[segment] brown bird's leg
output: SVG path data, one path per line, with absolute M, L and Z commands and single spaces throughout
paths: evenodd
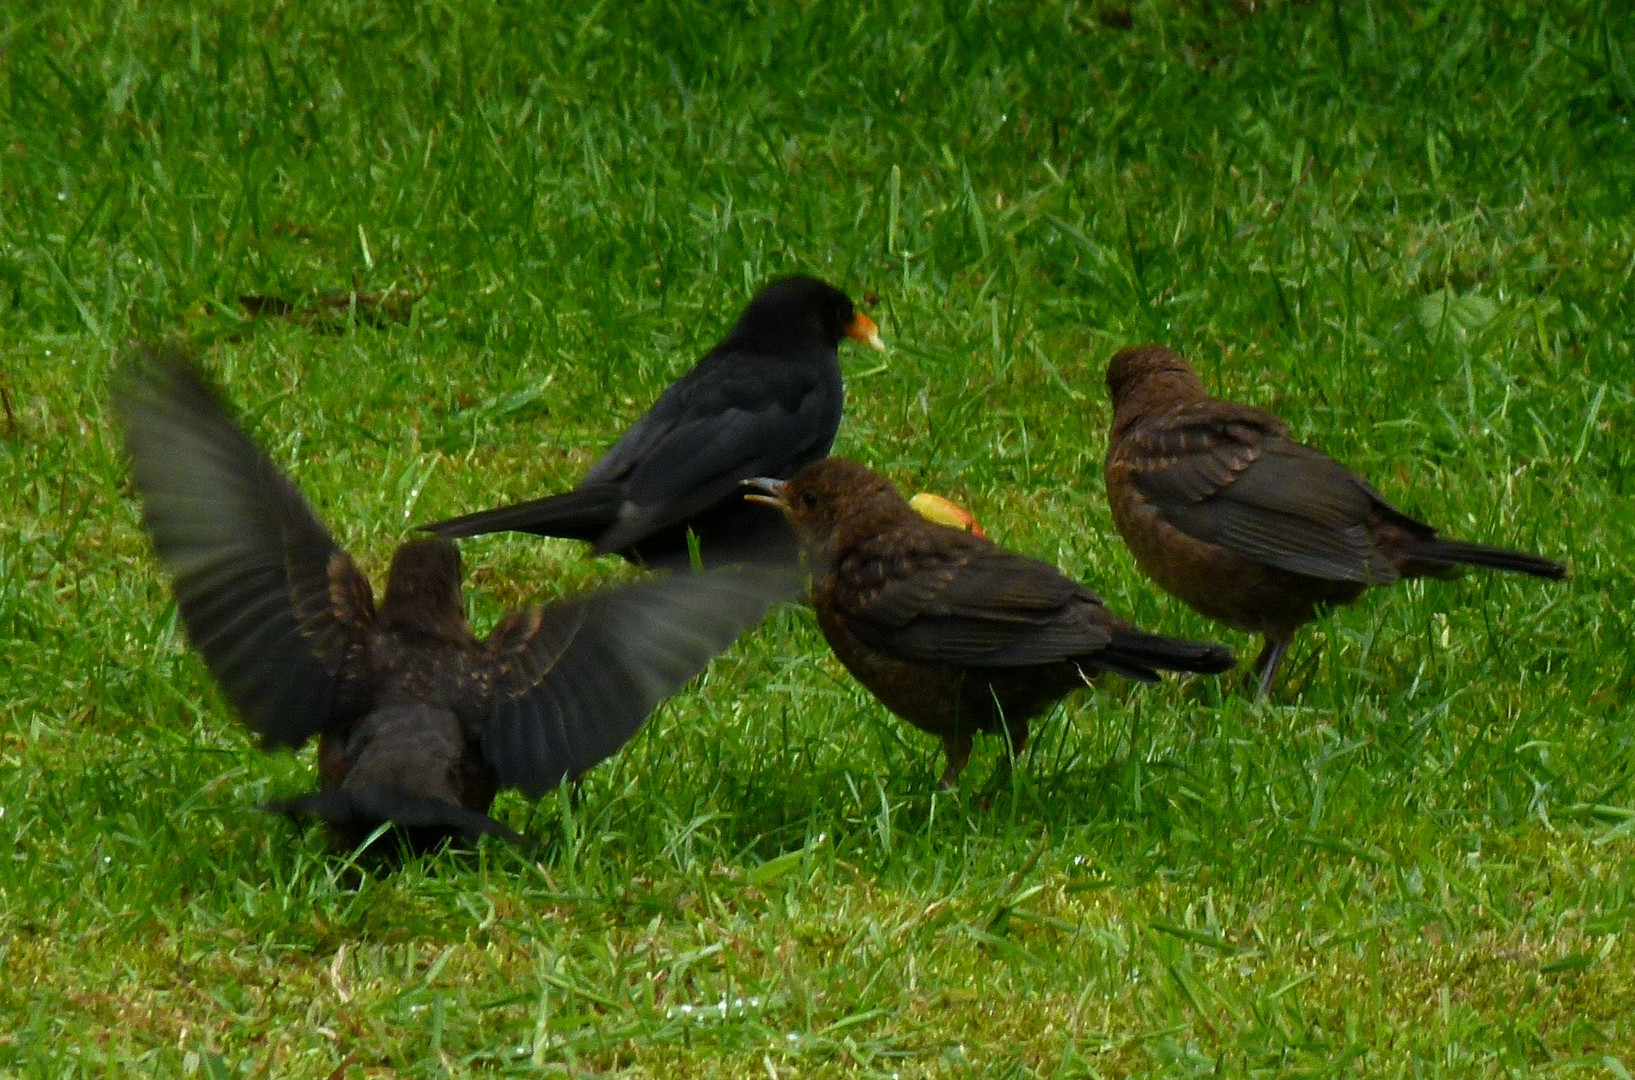
M 579 772 L 570 776 L 566 782 L 568 806 L 576 815 L 583 804 L 584 797 L 582 793 L 582 783 L 585 772 Z
M 319 742 L 318 763 L 321 791 L 338 791 L 352 764 L 348 759 L 346 753 L 347 740 L 345 736 L 334 732 L 324 732 Z
M 1256 667 L 1259 672 L 1257 698 L 1266 698 L 1287 650 L 1292 641 L 1292 635 L 1275 636 L 1269 633 L 1265 637 L 1265 644 L 1256 661 Z
M 978 806 L 985 811 L 1010 782 L 1015 762 L 1025 749 L 1029 732 L 1026 721 L 1018 723 L 1013 721 L 1001 725 L 1001 733 L 1005 739 L 1008 751 L 999 763 L 989 780 L 986 792 L 978 801 Z
M 968 762 L 972 748 L 973 740 L 970 731 L 961 730 L 943 736 L 946 766 L 940 780 L 940 787 L 947 792 L 957 788 L 958 779 Z

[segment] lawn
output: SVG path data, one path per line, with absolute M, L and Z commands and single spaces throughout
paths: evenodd
M 0 1073 L 19 1076 L 1003 1076 L 1628 1076 L 1635 1067 L 1635 669 L 1635 449 L 1635 15 L 1624 0 L 1492 3 L 819 4 L 151 3 L 63 0 L 0 10 L 0 838 Z M 124 477 L 105 386 L 131 336 L 181 333 L 369 573 L 417 523 L 564 487 L 722 332 L 760 282 L 799 269 L 869 298 L 891 352 L 844 351 L 849 400 L 836 451 L 964 502 L 1001 543 L 1058 563 L 1143 627 L 1259 648 L 1156 592 L 1113 534 L 1100 474 L 1110 414 L 1101 373 L 1117 346 L 1154 339 L 1188 354 L 1215 392 L 1264 407 L 1452 536 L 1533 549 L 1572 564 L 1565 585 L 1491 574 L 1379 590 L 1300 635 L 1273 701 L 1251 701 L 1242 677 L 1099 686 L 1056 709 L 990 806 L 977 797 L 1001 759 L 996 740 L 980 741 L 961 793 L 938 792 L 939 745 L 886 714 L 832 659 L 806 609 L 791 606 L 739 642 L 570 797 L 501 797 L 494 814 L 544 843 L 542 856 L 493 843 L 362 876 L 319 835 L 254 809 L 312 784 L 312 755 L 260 753 L 186 645 Z M 498 535 L 464 543 L 474 620 L 633 572 L 567 543 Z

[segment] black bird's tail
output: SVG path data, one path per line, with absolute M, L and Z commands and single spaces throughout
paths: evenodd
M 1202 674 L 1218 674 L 1235 666 L 1236 658 L 1229 648 L 1211 643 L 1186 640 L 1147 633 L 1128 626 L 1121 626 L 1113 629 L 1111 642 L 1093 656 L 1093 662 L 1098 666 L 1138 681 L 1157 682 L 1161 671 L 1179 671 Z
M 1533 554 L 1491 546 L 1438 539 L 1430 539 L 1417 544 L 1411 549 L 1408 565 L 1404 567 L 1404 576 L 1431 575 L 1459 566 L 1468 566 L 1522 574 L 1554 580 L 1565 579 L 1568 574 L 1567 566 Z
M 542 536 L 594 542 L 615 523 L 624 496 L 616 485 L 596 484 L 578 488 L 569 492 L 470 514 L 423 526 L 423 530 L 450 539 L 513 531 Z
M 359 784 L 325 792 L 316 792 L 293 799 L 269 802 L 263 809 L 292 817 L 313 816 L 322 820 L 352 848 L 364 842 L 379 826 L 389 821 L 398 827 L 411 848 L 427 852 L 446 841 L 457 839 L 471 845 L 482 835 L 495 835 L 514 842 L 524 842 L 519 834 L 483 814 L 456 805 L 371 784 Z

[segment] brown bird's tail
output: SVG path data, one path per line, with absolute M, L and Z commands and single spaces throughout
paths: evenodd
M 1433 575 L 1462 565 L 1522 574 L 1554 580 L 1566 579 L 1568 572 L 1563 564 L 1529 553 L 1479 544 L 1433 539 L 1419 543 L 1410 549 L 1408 564 L 1402 569 L 1405 576 Z
M 564 493 L 470 514 L 423 526 L 421 530 L 452 539 L 508 531 L 522 532 L 535 535 L 594 542 L 615 523 L 624 496 L 615 485 L 596 484 L 586 486 Z
M 294 799 L 270 801 L 262 809 L 294 818 L 312 816 L 321 819 L 350 847 L 358 847 L 381 825 L 391 821 L 411 849 L 421 852 L 429 851 L 452 839 L 473 845 L 481 835 L 494 835 L 518 843 L 527 843 L 521 835 L 481 813 L 435 799 L 418 796 L 372 784 L 360 784 L 325 792 L 314 792 Z
M 1186 640 L 1147 633 L 1131 627 L 1123 626 L 1114 629 L 1111 642 L 1093 656 L 1093 664 L 1131 679 L 1147 682 L 1157 682 L 1161 671 L 1179 671 L 1202 674 L 1217 674 L 1232 668 L 1237 660 L 1229 648 L 1211 643 Z

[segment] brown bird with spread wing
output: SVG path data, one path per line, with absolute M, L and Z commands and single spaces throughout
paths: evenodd
M 976 731 L 1003 732 L 1015 754 L 1025 746 L 1029 721 L 1100 672 L 1111 671 L 1135 680 L 1155 682 L 1162 669 L 1214 673 L 1231 668 L 1234 656 L 1223 647 L 1147 634 L 1111 615 L 1097 595 L 1048 564 L 1008 551 L 979 536 L 922 518 L 888 481 L 856 462 L 831 458 L 808 467 L 786 482 L 766 477 L 750 481 L 750 498 L 782 509 L 791 521 L 813 578 L 811 598 L 822 632 L 845 667 L 895 714 L 943 741 L 946 759 L 942 785 L 952 786 L 967 763 Z
M 1159 586 L 1200 612 L 1232 627 L 1264 634 L 1265 645 L 1257 661 L 1260 695 L 1267 692 L 1296 630 L 1326 606 L 1355 601 L 1366 588 L 1412 577 L 1455 577 L 1466 565 L 1561 580 L 1568 573 L 1564 565 L 1533 554 L 1439 538 L 1435 529 L 1400 512 L 1362 478 L 1320 452 L 1291 439 L 1284 421 L 1265 411 L 1209 396 L 1191 366 L 1175 352 L 1155 344 L 1123 349 L 1112 358 L 1105 376 L 1115 410 L 1104 475 L 1115 524 L 1141 567 Z
M 318 735 L 320 790 L 273 808 L 322 818 L 342 840 L 354 846 L 388 821 L 417 849 L 455 838 L 517 834 L 486 815 L 498 788 L 513 786 L 534 797 L 606 759 L 632 737 L 651 712 L 789 591 L 787 570 L 739 568 L 661 577 L 509 614 L 483 642 L 474 637 L 464 615 L 459 550 L 445 539 L 419 539 L 400 546 L 392 560 L 384 597 L 377 607 L 369 583 L 294 486 L 237 426 L 218 397 L 188 361 L 176 356 L 144 356 L 125 367 L 114 394 L 146 528 L 170 576 L 187 634 L 245 723 L 270 747 L 296 747 Z

